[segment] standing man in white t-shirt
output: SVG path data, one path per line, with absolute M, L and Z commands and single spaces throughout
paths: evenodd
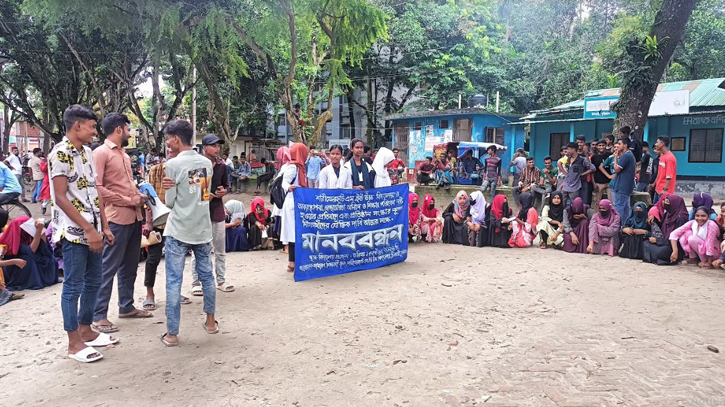
M 22 165 L 21 161 L 19 157 L 19 150 L 17 146 L 13 146 L 11 149 L 11 153 L 4 162 L 8 166 L 12 172 L 16 177 L 21 187 L 21 191 L 20 196 L 22 202 L 29 202 L 25 197 L 25 188 L 22 181 Z

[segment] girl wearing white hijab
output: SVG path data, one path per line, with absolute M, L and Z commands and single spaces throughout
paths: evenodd
M 480 191 L 475 191 L 470 195 L 471 201 L 470 211 L 471 219 L 467 223 L 469 234 L 469 242 L 471 246 L 483 247 L 486 242 L 488 234 L 487 226 L 485 222 L 486 220 L 488 206 L 484 194 Z
M 390 150 L 384 147 L 377 152 L 377 153 L 373 162 L 372 167 L 376 175 L 374 183 L 374 188 L 379 188 L 391 186 L 391 181 L 387 169 L 387 165 L 391 163 L 395 158 L 394 153 Z

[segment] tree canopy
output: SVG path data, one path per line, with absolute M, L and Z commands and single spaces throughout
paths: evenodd
M 391 139 L 391 124 L 385 116 L 411 109 L 442 109 L 456 107 L 474 94 L 501 95 L 500 111 L 522 113 L 549 107 L 581 97 L 586 90 L 622 86 L 631 88 L 635 68 L 648 69 L 636 61 L 636 50 L 666 47 L 670 30 L 655 39 L 653 34 L 667 0 L 210 0 L 199 2 L 172 0 L 4 0 L 0 6 L 0 98 L 7 120 L 23 118 L 57 138 L 63 133 L 61 114 L 68 105 L 79 103 L 91 106 L 102 116 L 114 110 L 129 113 L 153 145 L 162 142 L 163 123 L 175 117 L 189 118 L 192 88 L 197 89 L 199 131 L 213 131 L 230 141 L 241 135 L 260 137 L 269 133 L 269 123 L 283 110 L 296 139 L 315 145 L 323 136 L 325 124 L 333 118 L 333 99 L 344 94 L 350 116 L 362 111 L 368 143 L 379 145 Z M 692 0 L 691 18 L 682 24 L 682 35 L 673 37 L 670 50 L 660 59 L 662 74 L 651 77 L 656 82 L 725 76 L 725 57 L 721 45 L 725 39 L 725 0 Z M 141 95 L 140 86 L 150 82 L 151 94 Z M 350 135 L 363 136 L 354 126 Z

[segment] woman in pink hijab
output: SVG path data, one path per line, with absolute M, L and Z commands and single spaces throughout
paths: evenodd
M 620 234 L 621 218 L 613 206 L 610 200 L 604 199 L 600 201 L 598 211 L 592 218 L 589 228 L 589 244 L 586 251 L 591 254 L 607 254 L 610 256 L 616 256 L 621 245 L 620 238 Z

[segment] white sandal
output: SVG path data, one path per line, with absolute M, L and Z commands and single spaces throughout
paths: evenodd
M 92 347 L 89 346 L 80 351 L 75 354 L 68 354 L 68 357 L 79 362 L 84 363 L 90 363 L 95 362 L 103 358 L 103 355 Z M 95 353 L 99 356 L 92 358 L 87 357 Z
M 203 296 L 203 290 L 201 286 L 193 286 L 191 292 L 192 295 L 195 296 Z
M 217 284 L 216 287 L 219 291 L 226 292 L 234 292 L 235 289 L 233 285 L 225 283 L 221 284 Z
M 89 342 L 84 342 L 86 346 L 93 347 L 103 347 L 115 344 L 121 340 L 119 338 L 115 338 L 107 334 L 103 333 L 99 333 L 98 337 L 94 340 Z

